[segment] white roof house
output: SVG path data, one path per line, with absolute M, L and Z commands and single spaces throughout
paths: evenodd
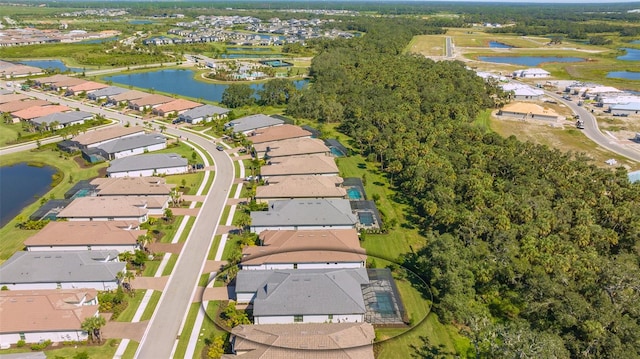
M 631 102 L 633 103 L 618 104 L 610 106 L 610 111 L 612 115 L 617 116 L 627 116 L 631 115 L 631 116 L 640 114 L 640 102 Z
M 270 127 L 276 126 L 284 124 L 284 121 L 273 117 L 261 114 L 256 114 L 239 118 L 229 122 L 224 125 L 225 129 L 231 128 L 234 133 L 246 133 L 255 130 Z
M 526 78 L 540 78 L 549 77 L 550 73 L 547 71 L 543 69 L 537 68 L 528 68 L 530 69 L 518 70 L 514 71 L 512 75 L 513 77 Z
M 94 115 L 90 113 L 82 111 L 71 111 L 67 112 L 63 112 L 55 113 L 40 117 L 29 120 L 37 126 L 43 126 L 49 129 L 55 121 L 57 125 L 56 129 L 58 129 L 73 125 L 77 125 L 82 124 L 86 121 L 93 119 Z
M 218 119 L 225 118 L 230 111 L 229 109 L 211 105 L 204 105 L 192 109 L 185 112 L 179 115 L 179 119 L 188 123 L 196 124 L 202 122 L 208 122 L 214 119 Z
M 141 134 L 139 135 L 121 138 L 101 144 L 98 148 L 108 155 L 107 159 L 115 159 L 138 155 L 148 152 L 158 151 L 166 148 L 166 137 L 159 134 Z
M 344 199 L 295 199 L 293 200 L 271 201 L 267 211 L 257 211 L 251 212 L 251 231 L 254 233 L 260 233 L 265 230 L 292 230 L 305 229 L 309 230 L 328 229 L 353 229 L 358 221 L 357 216 L 353 214 L 349 201 Z

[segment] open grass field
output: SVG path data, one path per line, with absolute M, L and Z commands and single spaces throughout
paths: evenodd
M 56 168 L 59 172 L 63 173 L 64 177 L 58 185 L 42 197 L 48 198 L 51 196 L 58 199 L 63 198 L 64 193 L 72 187 L 77 181 L 85 179 L 91 179 L 97 177 L 99 170 L 107 166 L 105 162 L 88 168 L 81 168 L 73 159 L 61 156 L 60 152 L 47 149 L 43 145 L 43 149 L 39 151 L 27 151 L 0 156 L 0 160 L 3 166 L 22 162 L 46 164 Z M 32 230 L 21 230 L 16 227 L 20 219 L 25 220 L 40 206 L 39 202 L 34 200 L 34 203 L 24 208 L 20 214 L 0 229 L 0 238 L 2 238 L 0 246 L 0 261 L 6 260 L 18 250 L 22 250 L 24 240 L 37 232 Z
M 445 56 L 445 35 L 418 35 L 413 38 L 405 50 L 405 52 L 410 53 L 420 54 L 426 56 Z

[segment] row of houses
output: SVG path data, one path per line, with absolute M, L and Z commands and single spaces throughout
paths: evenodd
M 240 306 L 247 306 L 253 312 L 253 324 L 233 327 L 231 341 L 233 354 L 224 355 L 228 359 L 246 355 L 257 358 L 278 358 L 284 355 L 302 355 L 310 351 L 333 358 L 373 358 L 374 324 L 403 324 L 404 310 L 390 273 L 366 268 L 367 252 L 360 246 L 358 213 L 354 211 L 344 184 L 346 180 L 341 178 L 330 148 L 321 140 L 312 137 L 312 132 L 297 126 L 286 124 L 268 116 L 255 115 L 229 122 L 226 127 L 237 133 L 243 133 L 252 144 L 252 155 L 267 162 L 260 170 L 259 178 L 264 184 L 256 188 L 256 201 L 267 204 L 267 211 L 251 211 L 250 230 L 258 235 L 257 245 L 244 247 L 239 271 L 235 279 L 235 299 Z M 339 331 L 344 339 L 338 343 L 330 339 Z M 274 347 L 270 339 L 278 339 L 284 345 Z M 322 349 L 341 349 L 323 352 Z
M 0 309 L 3 319 L 0 328 L 0 343 L 3 347 L 23 341 L 27 343 L 36 343 L 48 340 L 55 342 L 87 340 L 87 333 L 82 330 L 82 324 L 88 317 L 99 316 L 98 291 L 115 290 L 120 284 L 120 279 L 126 271 L 126 263 L 119 260 L 119 254 L 140 249 L 143 244 L 139 239 L 147 233 L 139 227 L 150 216 L 159 216 L 168 205 L 171 195 L 176 189 L 161 178 L 153 177 L 138 177 L 134 178 L 97 178 L 80 186 L 75 186 L 72 200 L 56 217 L 62 221 L 52 221 L 24 242 L 25 250 L 16 253 L 0 266 Z
M 37 128 L 43 128 L 47 130 L 64 128 L 64 127 L 83 124 L 95 118 L 93 114 L 83 111 L 77 111 L 63 105 L 57 105 L 45 100 L 35 99 L 29 96 L 21 94 L 15 94 L 9 91 L 3 91 L 0 95 L 0 112 L 4 115 L 8 115 L 14 123 L 23 122 L 29 122 Z

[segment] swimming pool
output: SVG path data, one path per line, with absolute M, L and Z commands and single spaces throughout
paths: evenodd
M 635 182 L 640 182 L 640 171 L 634 171 L 636 172 L 632 172 L 628 173 L 628 177 L 630 182 L 634 183 Z
M 375 223 L 374 222 L 373 214 L 368 212 L 358 212 L 358 217 L 360 224 L 364 225 L 365 226 L 371 226 Z
M 344 157 L 345 155 L 341 150 L 336 147 L 332 147 L 334 146 L 330 147 L 330 150 L 333 155 L 337 157 Z
M 85 188 L 77 191 L 71 198 L 72 199 L 89 196 L 91 192 L 91 190 Z
M 355 200 L 359 200 L 363 197 L 361 193 L 357 188 L 353 187 L 347 189 L 347 192 L 349 199 Z
M 390 293 L 386 292 L 376 292 L 375 294 L 377 306 L 376 307 L 376 312 L 383 314 L 394 314 L 392 299 Z

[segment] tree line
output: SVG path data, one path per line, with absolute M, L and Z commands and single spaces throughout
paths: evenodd
M 460 62 L 438 61 L 402 54 L 397 50 L 407 45 L 411 36 L 424 33 L 425 27 L 401 27 L 401 20 L 379 20 L 365 25 L 366 36 L 348 41 L 323 42 L 311 65 L 312 85 L 296 93 L 289 101 L 288 115 L 338 123 L 339 129 L 353 139 L 352 145 L 370 160 L 377 161 L 399 194 L 401 201 L 410 204 L 409 219 L 425 237 L 424 245 L 399 259 L 425 278 L 434 299 L 433 309 L 444 321 L 458 326 L 471 341 L 473 353 L 460 353 L 482 358 L 544 357 L 571 358 L 639 358 L 640 352 L 640 185 L 629 183 L 624 168 L 614 171 L 597 168 L 585 155 L 560 151 L 487 132 L 472 124 L 479 113 L 500 103 L 505 97 L 492 83 L 486 83 Z M 417 354 L 431 351 L 418 348 Z

